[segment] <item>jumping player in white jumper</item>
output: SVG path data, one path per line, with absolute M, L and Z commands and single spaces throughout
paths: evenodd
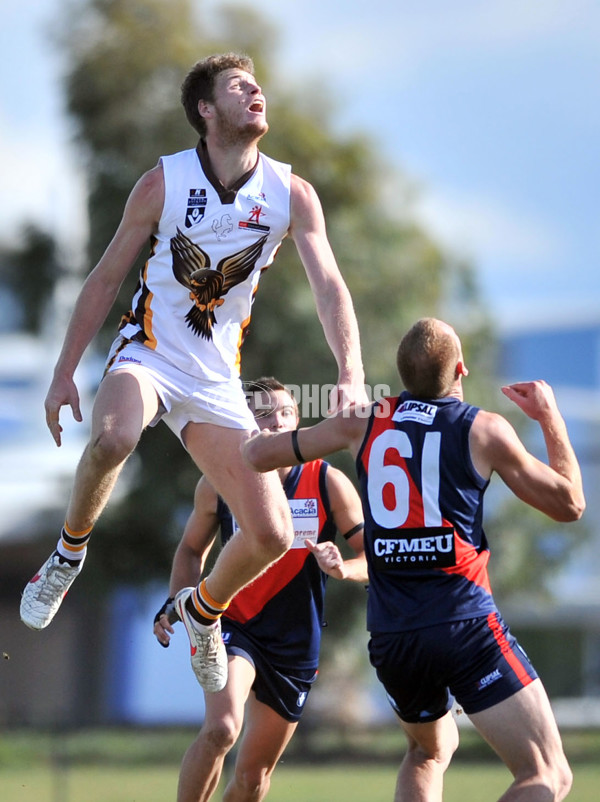
M 330 402 L 333 409 L 364 398 L 364 380 L 357 325 L 352 302 L 329 244 L 320 202 L 312 186 L 258 151 L 258 142 L 267 130 L 266 103 L 249 58 L 230 53 L 205 59 L 193 66 L 182 86 L 182 102 L 189 121 L 200 135 L 199 147 L 159 159 L 158 165 L 142 176 L 133 189 L 113 240 L 83 285 L 72 316 L 45 403 L 47 424 L 58 447 L 61 443 L 60 408 L 69 404 L 76 420 L 82 420 L 73 374 L 84 352 L 106 318 L 122 282 L 142 248 L 150 242 L 150 256 L 141 274 L 130 312 L 125 314 L 94 403 L 90 439 L 80 461 L 57 549 L 27 585 L 22 596 L 21 617 L 26 626 L 40 630 L 49 624 L 84 562 L 90 532 L 106 504 L 125 461 L 134 450 L 145 427 L 163 418 L 179 437 L 201 471 L 227 503 L 242 529 L 225 546 L 209 576 L 196 588 L 177 599 L 178 609 L 190 637 L 193 669 L 204 690 L 218 691 L 226 684 L 227 660 L 220 633 L 219 618 L 234 595 L 288 549 L 294 538 L 289 506 L 276 473 L 258 476 L 239 458 L 241 446 L 256 428 L 239 381 L 239 353 L 261 272 L 270 265 L 284 236 L 293 238 L 313 291 L 319 318 L 338 366 L 338 381 Z

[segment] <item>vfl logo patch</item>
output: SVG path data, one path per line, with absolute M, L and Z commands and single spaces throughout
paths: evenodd
M 375 534 L 372 545 L 373 559 L 373 565 L 376 570 L 383 571 L 398 569 L 444 568 L 454 566 L 456 562 L 454 531 L 452 527 L 429 527 L 416 529 L 401 529 L 397 531 L 403 535 L 394 537 L 382 533 L 387 530 L 378 530 Z
M 189 228 L 195 225 L 201 221 L 205 214 L 207 202 L 206 193 L 206 189 L 190 189 L 189 192 L 185 222 L 185 227 Z
M 438 408 L 437 406 L 414 400 L 407 400 L 400 405 L 392 417 L 394 422 L 408 421 L 420 423 L 427 425 L 431 425 L 434 421 Z

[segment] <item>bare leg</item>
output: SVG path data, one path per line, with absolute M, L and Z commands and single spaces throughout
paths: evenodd
M 151 383 L 141 371 L 136 373 L 120 370 L 106 376 L 101 383 L 94 404 L 90 440 L 83 453 L 77 469 L 66 518 L 71 529 L 81 531 L 91 528 L 96 522 L 106 505 L 119 475 L 127 459 L 136 447 L 143 430 L 156 414 L 158 407 L 158 397 Z
M 504 762 L 516 779 L 498 802 L 559 802 L 567 796 L 572 784 L 572 775 L 564 753 L 558 728 L 546 693 L 541 681 L 537 679 L 506 700 L 482 712 L 470 716 L 471 721 Z
M 444 774 L 458 745 L 458 729 L 450 711 L 441 718 L 429 723 L 414 723 L 401 722 L 408 740 L 408 749 L 400 768 L 393 802 L 442 802 Z
M 140 372 L 133 374 L 124 371 L 106 376 L 100 386 L 94 403 L 91 437 L 78 465 L 66 517 L 66 523 L 54 552 L 25 587 L 21 598 L 20 613 L 22 622 L 35 631 L 43 629 L 52 621 L 71 585 L 83 567 L 90 531 L 106 505 L 119 474 L 127 458 L 136 446 L 143 429 L 156 414 L 158 407 L 158 396 L 146 376 Z
M 252 692 L 247 703 L 246 725 L 235 765 L 234 774 L 223 795 L 223 802 L 261 802 L 269 791 L 272 773 L 286 747 L 294 733 L 297 725 L 282 718 L 271 708 L 256 700 Z
M 205 719 L 199 734 L 184 756 L 180 773 L 177 797 L 177 802 L 208 802 L 216 790 L 221 776 L 224 759 L 237 740 L 243 724 L 244 708 L 255 674 L 253 666 L 244 657 L 229 657 L 228 668 L 228 679 L 226 687 L 221 692 L 204 694 L 206 708 Z
M 241 457 L 241 447 L 250 434 L 246 431 L 207 424 L 190 424 L 184 430 L 185 444 L 193 459 L 217 491 L 227 502 L 241 529 L 225 545 L 206 581 L 206 588 L 212 597 L 222 603 L 229 601 L 233 596 L 287 550 L 294 538 L 289 505 L 276 472 L 261 474 L 251 470 Z

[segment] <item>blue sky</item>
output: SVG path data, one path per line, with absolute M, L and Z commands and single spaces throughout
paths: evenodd
M 304 101 L 315 86 L 326 86 L 333 101 L 339 133 L 361 130 L 374 138 L 383 157 L 410 178 L 416 190 L 415 211 L 442 242 L 474 263 L 483 294 L 498 324 L 507 327 L 566 316 L 600 315 L 599 225 L 600 197 L 600 5 L 594 0 L 428 0 L 373 0 L 363 3 L 334 0 L 262 0 L 256 8 L 282 30 L 275 66 L 286 86 L 298 90 Z M 4 0 L 0 14 L 5 37 L 4 68 L 0 82 L 0 152 L 4 168 L 0 197 L 0 238 L 12 238 L 20 222 L 29 217 L 54 226 L 65 245 L 77 248 L 84 236 L 83 189 L 69 146 L 69 127 L 61 112 L 58 78 L 60 67 L 42 28 L 57 12 L 61 0 Z M 202 0 L 209 9 L 221 4 L 216 0 Z

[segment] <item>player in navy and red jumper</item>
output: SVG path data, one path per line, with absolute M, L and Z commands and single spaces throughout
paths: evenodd
M 202 729 L 184 757 L 179 783 L 178 802 L 208 800 L 218 784 L 225 756 L 236 741 L 244 725 L 233 776 L 223 798 L 240 802 L 259 802 L 269 790 L 271 773 L 295 730 L 312 685 L 317 675 L 327 575 L 367 583 L 367 572 L 363 546 L 363 527 L 361 501 L 348 477 L 319 458 L 305 465 L 280 469 L 280 477 L 290 508 L 295 533 L 292 545 L 283 557 L 234 597 L 222 618 L 223 639 L 228 653 L 228 681 L 223 691 L 205 694 L 206 714 Z M 196 583 L 218 530 L 223 544 L 239 529 L 231 511 L 204 477 L 197 486 L 194 509 L 174 558 L 169 591 L 172 597 L 186 584 Z M 258 379 L 249 389 L 250 404 L 260 429 L 288 431 L 298 428 L 298 412 L 294 399 L 282 384 L 272 378 Z M 155 633 L 160 642 L 167 646 L 173 629 L 168 620 L 169 600 L 155 623 Z M 337 530 L 342 534 L 357 556 L 344 561 L 334 541 Z
M 560 522 L 579 519 L 585 506 L 580 470 L 551 388 L 543 381 L 518 383 L 502 388 L 504 394 L 540 425 L 546 442 L 548 465 L 528 453 L 507 419 L 464 403 L 462 381 L 467 373 L 459 338 L 450 326 L 430 317 L 417 322 L 402 340 L 398 352 L 398 368 L 407 392 L 366 407 L 353 408 L 293 435 L 260 433 L 245 446 L 244 455 L 257 470 L 265 470 L 349 448 L 356 457 L 365 517 L 365 547 L 369 572 L 368 617 L 370 659 L 408 738 L 408 750 L 398 774 L 395 802 L 435 802 L 442 799 L 443 775 L 458 744 L 458 730 L 450 712 L 453 696 L 514 775 L 514 780 L 501 802 L 563 800 L 573 781 L 546 693 L 531 663 L 511 634 L 496 608 L 487 574 L 489 548 L 482 528 L 483 496 L 494 471 L 520 499 Z

